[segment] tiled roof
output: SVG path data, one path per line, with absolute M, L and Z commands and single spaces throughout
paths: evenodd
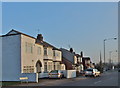
M 13 31 L 16 32 L 16 34 L 22 34 L 29 37 L 36 39 L 35 37 L 31 36 L 26 34 L 13 29 L 11 31 L 6 34 L 6 36 L 13 35 L 9 33 Z
M 45 47 L 52 47 L 54 51 L 55 50 L 59 50 L 59 51 L 61 50 L 48 43 L 44 41 L 37 41 L 37 38 L 34 37 L 21 32 L 17 31 L 13 29 L 5 35 L 3 35 L 0 37 L 8 36 L 21 34 L 27 36 L 31 38 L 36 39 L 37 42 L 35 43 L 43 45 Z M 15 34 L 10 34 L 11 32 L 15 32 Z
M 63 60 L 65 60 L 71 63 L 72 64 L 74 63 L 64 57 L 63 58 L 62 56 Z M 64 63 L 64 62 L 63 61 L 63 63 Z
M 37 41 L 36 43 L 43 45 L 45 47 L 50 47 L 54 49 L 52 50 L 57 50 L 61 51 L 61 50 L 48 43 L 44 41 Z

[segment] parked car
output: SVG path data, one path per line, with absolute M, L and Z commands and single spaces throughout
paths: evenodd
M 119 67 L 118 72 L 120 72 L 120 68 Z
M 88 68 L 90 69 L 86 69 L 85 72 L 85 76 L 88 77 L 86 76 L 91 76 L 95 77 L 100 76 L 100 71 L 96 70 L 98 69 Z
M 49 78 L 63 78 L 64 76 L 63 72 L 60 70 L 52 70 L 49 74 Z
M 80 71 L 80 75 L 84 75 L 85 73 L 85 71 Z

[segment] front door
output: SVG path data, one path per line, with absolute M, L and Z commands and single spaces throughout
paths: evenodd
M 37 61 L 36 66 L 36 71 L 37 73 L 41 73 L 41 71 L 42 63 L 39 61 Z

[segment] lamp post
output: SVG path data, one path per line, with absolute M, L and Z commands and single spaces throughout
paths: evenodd
M 112 63 L 112 59 L 111 56 L 112 52 L 117 52 L 117 50 L 115 51 L 109 51 L 109 60 L 110 60 L 109 64 L 112 65 L 113 61 Z M 111 65 L 111 67 L 112 67 L 112 66 Z
M 116 40 L 118 38 L 107 38 L 109 39 L 104 39 L 103 44 L 104 42 L 104 65 L 105 63 L 105 41 L 110 40 Z
M 111 53 L 114 51 L 109 51 L 109 57 L 110 63 L 109 61 L 110 65 L 112 61 L 111 58 Z
M 100 53 L 100 63 L 99 61 L 100 67 L 100 72 L 103 73 L 103 68 L 101 55 L 101 50 Z

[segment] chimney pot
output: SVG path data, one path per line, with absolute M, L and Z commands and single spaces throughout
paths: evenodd
M 42 41 L 43 41 L 43 37 L 42 34 L 38 34 L 37 36 L 37 40 Z

